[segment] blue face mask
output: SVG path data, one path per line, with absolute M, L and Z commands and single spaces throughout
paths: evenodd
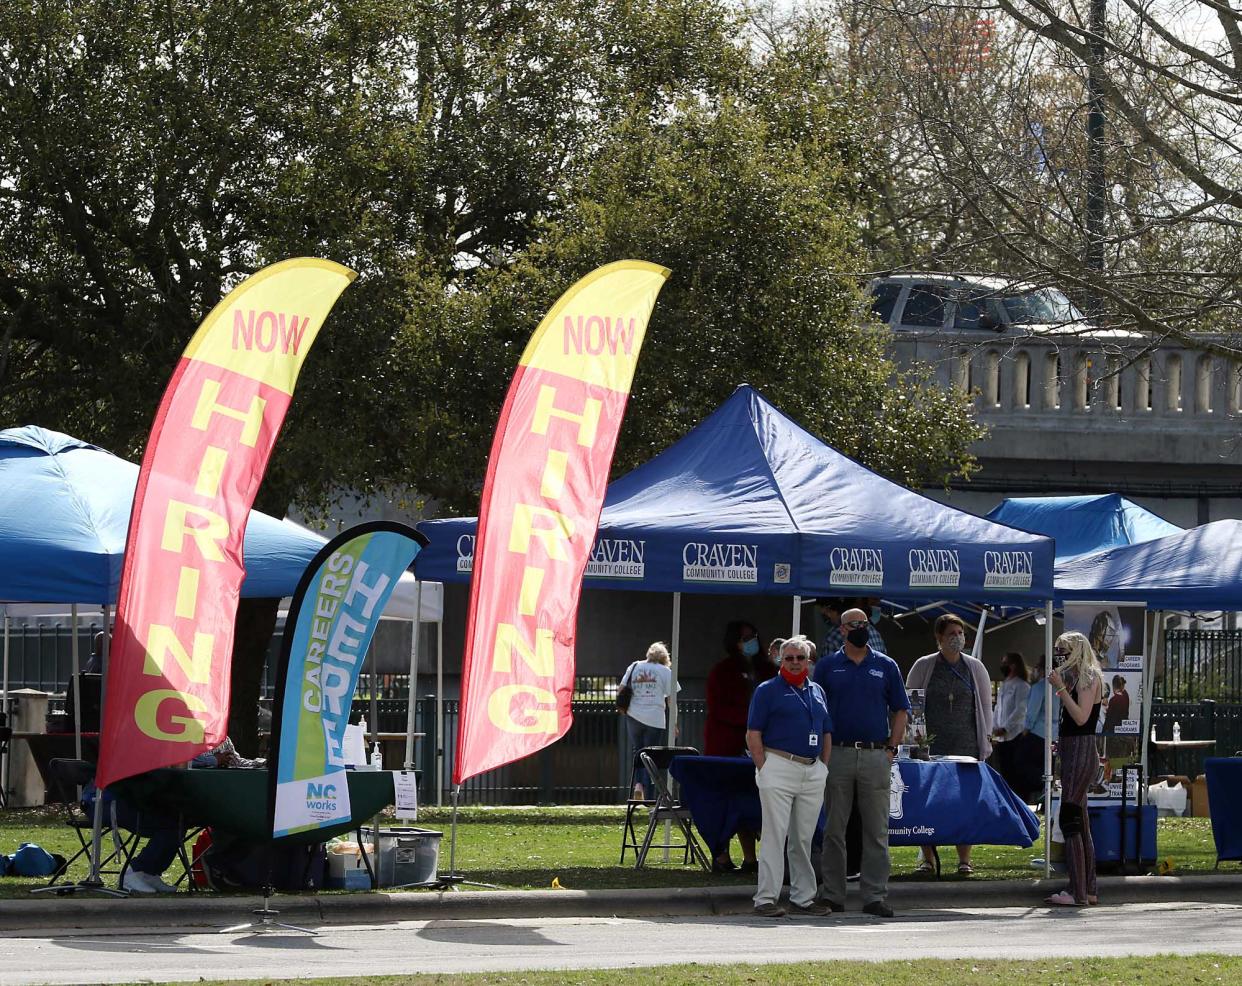
M 757 638 L 752 638 L 741 643 L 741 650 L 743 655 L 747 657 L 755 657 L 759 652 L 759 643 Z
M 882 616 L 882 612 L 881 607 L 877 606 L 870 607 L 870 621 L 873 625 L 878 624 Z

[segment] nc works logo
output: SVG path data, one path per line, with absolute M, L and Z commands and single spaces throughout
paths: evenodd
M 316 811 L 333 810 L 336 806 L 338 797 L 336 783 L 324 783 L 308 782 L 306 786 L 306 805 L 309 810 Z

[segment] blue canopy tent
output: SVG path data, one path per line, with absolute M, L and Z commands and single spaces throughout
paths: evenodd
M 1028 605 L 1051 598 L 1054 545 L 1050 538 L 1024 532 L 945 506 L 879 476 L 812 436 L 747 385 L 741 385 L 722 405 L 673 446 L 610 484 L 583 586 L 594 589 L 628 589 L 673 593 L 671 648 L 676 673 L 680 631 L 680 597 L 683 592 L 795 596 L 793 628 L 798 629 L 801 596 L 901 596 L 925 599 L 991 599 Z M 476 518 L 425 521 L 418 526 L 431 542 L 414 563 L 419 577 L 452 583 L 470 580 Z
M 1082 555 L 1114 547 L 1135 544 L 1180 533 L 1182 529 L 1118 494 L 1046 497 L 1008 498 L 986 515 L 988 519 L 1024 530 L 1055 538 L 1057 563 Z
M 678 442 L 609 486 L 584 586 L 666 592 L 779 594 L 793 596 L 864 595 L 946 599 L 990 599 L 1029 603 L 1051 598 L 1054 541 L 945 506 L 880 476 L 823 443 L 781 413 L 753 388 L 742 384 L 725 403 Z M 431 542 L 415 563 L 420 578 L 467 582 L 471 569 L 475 518 L 424 521 L 420 526 Z
M 1134 544 L 1178 533 L 1184 530 L 1118 494 L 1007 498 L 986 515 L 988 519 L 1027 531 L 1055 538 L 1057 563 L 1115 546 Z M 1029 608 L 987 607 L 977 604 L 948 604 L 939 608 L 957 613 L 978 626 L 988 626 L 987 632 L 998 630 L 1033 615 Z M 930 607 L 913 607 L 917 613 Z
M 37 603 L 107 604 L 116 601 L 138 466 L 88 443 L 36 426 L 0 431 L 0 569 L 0 600 Z M 326 541 L 317 534 L 253 510 L 246 529 L 244 551 L 247 573 L 240 592 L 244 597 L 281 597 L 291 595 L 307 563 Z
M 1123 545 L 1061 561 L 1056 564 L 1055 597 L 1058 601 L 1109 599 L 1121 602 L 1144 602 L 1151 610 L 1236 610 L 1242 603 L 1242 520 L 1221 520 L 1139 544 Z

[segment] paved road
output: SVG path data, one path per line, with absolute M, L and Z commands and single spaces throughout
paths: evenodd
M 197 980 L 201 977 L 255 979 L 555 968 L 608 968 L 676 962 L 779 962 L 791 960 L 954 958 L 1037 958 L 1054 955 L 1130 955 L 1208 952 L 1242 953 L 1242 905 L 1166 902 L 1063 911 L 1034 908 L 1002 908 L 914 911 L 888 922 L 853 913 L 829 919 L 762 920 L 751 916 L 661 918 L 571 918 L 400 922 L 381 926 L 327 925 L 316 938 L 278 932 L 261 935 L 169 929 L 163 931 L 66 933 L 0 940 L 0 986 Z

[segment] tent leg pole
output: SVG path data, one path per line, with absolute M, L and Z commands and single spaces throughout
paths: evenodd
M 2 690 L 0 690 L 0 727 L 7 727 L 9 723 L 9 703 L 8 699 L 10 662 L 10 618 L 6 612 L 3 618 L 3 669 Z M 9 795 L 10 742 L 4 744 L 2 752 L 3 759 L 0 763 L 0 807 L 7 807 Z
M 1044 812 L 1044 878 L 1049 878 L 1051 874 L 1051 841 L 1052 819 L 1051 813 L 1052 775 L 1052 706 L 1051 696 L 1047 696 L 1045 702 L 1045 746 L 1044 783 L 1045 787 Z M 1048 689 L 1047 676 L 1051 674 L 1053 662 L 1053 602 L 1050 598 L 1045 604 L 1045 680 L 1040 686 Z
M 444 733 L 443 674 L 443 619 L 437 622 L 437 680 L 436 703 L 436 745 L 435 756 L 436 778 L 436 806 L 443 806 L 444 772 L 444 753 L 446 738 Z
M 673 598 L 671 637 L 670 642 L 672 679 L 674 683 L 673 695 L 666 735 L 666 744 L 670 746 L 676 745 L 676 734 L 678 711 L 677 706 L 676 685 L 679 675 L 679 647 L 681 616 L 681 596 L 680 592 L 674 592 Z
M 791 636 L 798 636 L 801 632 L 801 621 L 802 597 L 796 594 L 793 598 L 793 607 L 791 621 Z
M 673 696 L 668 721 L 666 745 L 671 746 L 677 745 L 677 720 L 678 716 L 677 693 L 680 630 L 681 626 L 681 592 L 674 592 L 673 599 L 671 637 L 671 666 L 673 685 Z M 666 863 L 670 861 L 671 822 L 666 820 L 664 824 L 664 841 L 663 859 Z M 669 782 L 675 795 L 676 786 L 670 775 Z
M 407 693 L 407 730 L 404 760 L 404 769 L 411 772 L 414 768 L 414 734 L 416 730 L 417 686 L 421 605 L 422 582 L 415 582 L 415 611 L 412 626 L 412 635 L 410 651 L 410 662 L 409 681 Z
M 988 615 L 988 611 L 986 608 L 980 611 L 979 621 L 976 630 L 976 634 L 971 656 L 977 660 L 982 660 L 982 655 L 983 643 Z
M 75 729 L 75 759 L 82 760 L 82 729 L 80 683 L 80 664 L 78 634 L 79 628 L 77 603 L 71 605 L 71 623 L 72 629 L 71 642 L 72 686 Z

